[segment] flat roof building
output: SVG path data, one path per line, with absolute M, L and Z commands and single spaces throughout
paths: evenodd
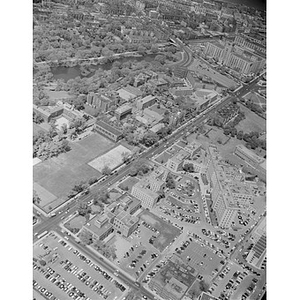
M 140 218 L 131 215 L 127 212 L 125 211 L 121 211 L 114 219 L 113 225 L 116 231 L 120 233 L 126 237 L 130 236 L 132 233 L 132 232 L 136 230 L 138 225 L 139 219 Z
M 256 167 L 256 168 L 265 161 L 265 159 L 257 155 L 252 151 L 243 145 L 241 144 L 239 145 L 237 145 L 234 153 L 239 157 L 246 161 L 247 162 L 254 167 Z
M 168 159 L 167 164 L 167 168 L 172 171 L 177 172 L 183 166 L 184 160 L 190 157 L 190 153 L 184 150 L 180 150 L 179 152 L 172 157 Z
M 122 131 L 117 129 L 111 125 L 103 121 L 99 120 L 97 120 L 97 121 L 95 124 L 94 131 L 116 142 L 121 139 L 122 135 Z
M 121 106 L 115 110 L 115 114 L 118 120 L 122 120 L 124 118 L 128 115 L 132 113 L 132 107 L 126 104 L 125 104 Z
M 139 110 L 143 110 L 148 107 L 154 105 L 156 101 L 156 97 L 151 95 L 149 95 L 137 101 L 137 107 Z
M 82 230 L 85 230 L 91 233 L 94 241 L 100 240 L 104 240 L 108 235 L 114 231 L 113 226 L 109 221 L 109 219 L 106 215 L 102 214 L 103 215 L 98 215 L 96 216 L 87 223 L 84 225 Z

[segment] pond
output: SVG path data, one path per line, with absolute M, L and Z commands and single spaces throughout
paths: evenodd
M 89 66 L 91 70 L 94 70 L 86 76 L 83 76 L 81 73 L 80 66 L 70 67 L 59 66 L 57 67 L 51 68 L 51 70 L 53 74 L 54 79 L 62 79 L 66 82 L 70 79 L 74 79 L 79 76 L 80 77 L 90 77 L 94 75 L 95 71 L 99 69 L 106 70 L 110 70 L 112 67 L 113 62 L 107 62 L 109 63 L 95 65 L 91 65 Z M 147 62 L 153 61 L 156 54 L 152 54 L 148 55 L 139 57 L 126 57 L 118 59 L 119 62 L 122 63 L 129 61 L 149 61 Z

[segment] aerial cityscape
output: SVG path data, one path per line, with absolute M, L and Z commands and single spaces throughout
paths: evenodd
M 266 109 L 266 1 L 189 0 L 33 0 L 33 271 L 33 300 L 66 300 L 265 300 L 267 292 L 266 273 Z

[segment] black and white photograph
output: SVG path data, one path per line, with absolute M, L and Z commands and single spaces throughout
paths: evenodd
M 3 42 L 2 47 L 12 54 L 6 60 L 10 66 L 5 80 L 12 81 L 12 86 L 2 85 L 8 91 L 4 101 L 9 105 L 8 116 L 1 130 L 9 133 L 10 139 L 2 138 L 3 147 L 12 157 L 2 156 L 8 164 L 6 176 L 12 186 L 5 186 L 6 200 L 10 202 L 3 231 L 7 231 L 11 244 L 2 256 L 12 271 L 6 279 L 13 287 L 5 299 L 66 300 L 260 300 L 298 299 L 297 292 L 292 293 L 295 297 L 279 296 L 279 289 L 287 292 L 296 287 L 292 281 L 277 283 L 272 278 L 297 278 L 297 248 L 289 242 L 297 239 L 298 233 L 290 235 L 297 216 L 292 216 L 298 192 L 289 197 L 287 193 L 296 175 L 280 169 L 281 164 L 296 170 L 297 147 L 289 144 L 299 136 L 293 129 L 297 128 L 297 109 L 292 104 L 299 96 L 296 80 L 300 77 L 280 68 L 282 64 L 299 63 L 295 55 L 297 35 L 284 35 L 295 25 L 284 19 L 285 11 L 272 13 L 271 0 L 33 0 L 17 9 L 23 17 L 9 17 L 6 27 L 17 27 L 16 45 Z M 269 14 L 281 30 L 269 31 Z M 279 269 L 282 265 L 293 268 L 296 273 Z M 14 273 L 21 273 L 20 286 L 14 278 Z M 269 36 L 278 40 L 277 44 L 269 46 Z M 269 124 L 269 117 L 279 125 L 279 130 Z M 24 120 L 12 113 L 12 107 L 19 111 Z M 269 90 L 269 83 L 275 76 L 278 81 Z M 295 10 L 292 5 L 280 4 L 291 11 Z M 8 229 L 15 222 L 16 234 Z M 15 135 L 10 130 L 10 125 L 17 126 Z M 269 188 L 275 181 L 275 195 Z M 15 138 L 18 146 L 8 145 Z M 275 145 L 270 145 L 275 130 Z M 279 111 L 273 111 L 274 104 L 279 105 Z M 275 54 L 275 63 L 268 59 Z M 30 31 L 23 34 L 22 28 Z M 278 211 L 273 212 L 274 203 Z M 27 265 L 23 268 L 19 261 Z
M 266 76 L 266 1 L 161 0 L 94 0 L 33 1 L 33 275 L 33 299 L 116 300 L 238 300 L 266 300 L 266 113 L 267 109 Z

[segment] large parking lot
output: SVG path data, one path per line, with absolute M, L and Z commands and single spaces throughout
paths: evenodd
M 127 238 L 117 235 L 109 242 L 109 245 L 114 246 L 116 250 L 117 259 L 115 260 L 115 264 L 127 273 L 136 279 L 137 279 L 143 275 L 151 264 L 155 261 L 159 254 L 159 252 L 149 243 L 149 239 L 151 239 L 153 232 L 141 225 L 131 236 Z
M 58 235 L 52 232 L 41 240 L 34 244 L 33 269 L 34 269 L 33 278 L 33 283 L 34 289 L 44 296 L 47 299 L 54 300 L 75 299 L 88 299 L 92 300 L 97 299 L 106 299 L 104 300 L 118 299 L 127 291 L 127 287 L 118 279 L 106 270 L 96 264 L 88 258 L 81 254 L 79 250 L 69 244 Z
M 212 249 L 206 246 L 204 243 L 196 241 L 191 238 L 184 242 L 176 251 L 177 255 L 187 264 L 194 268 L 200 274 L 206 279 L 210 280 L 218 271 L 222 266 L 221 261 L 224 261 L 224 256 Z

